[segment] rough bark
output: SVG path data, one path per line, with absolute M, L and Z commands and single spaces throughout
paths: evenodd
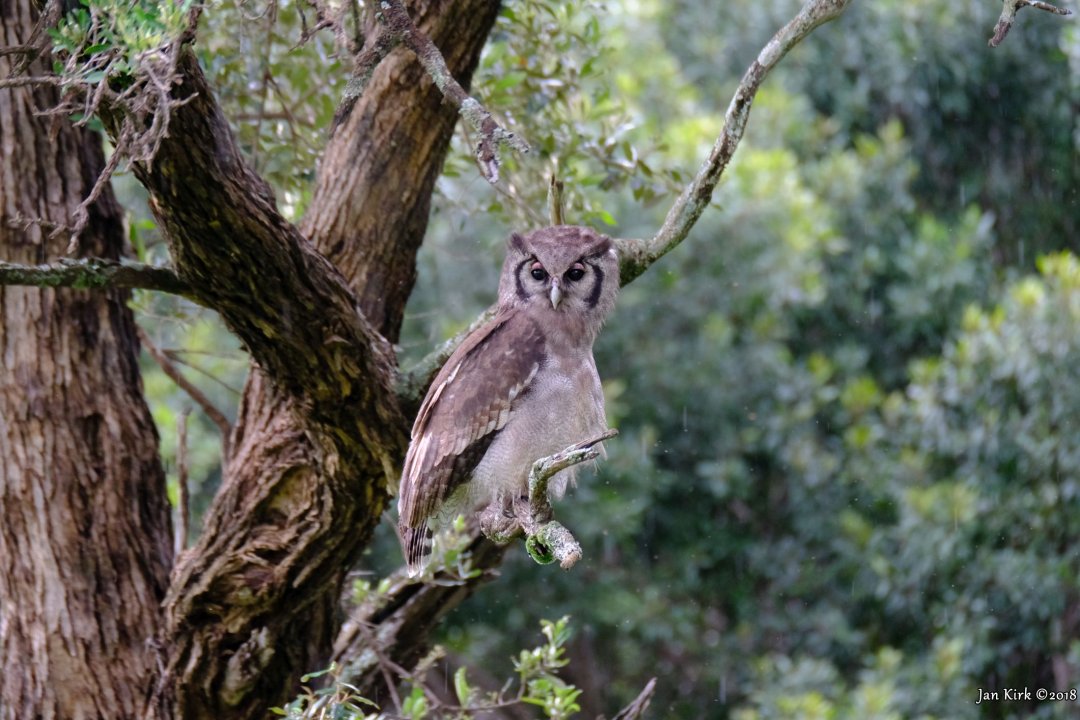
M 171 563 L 171 531 L 156 432 L 143 398 L 137 363 L 138 345 L 127 290 L 92 291 L 63 288 L 0 287 L 0 648 L 0 718 L 134 718 L 142 704 L 157 667 L 151 645 Z M 50 239 L 40 225 L 22 222 L 29 217 L 67 225 L 104 164 L 100 136 L 34 115 L 34 111 L 54 106 L 58 99 L 54 87 L 0 89 L 0 258 L 25 264 L 56 259 L 68 242 L 66 237 Z M 124 237 L 120 209 L 108 190 L 93 207 L 81 252 L 109 259 L 118 259 Z M 31 0 L 5 0 L 0 13 L 1 45 L 25 45 L 37 16 Z M 0 56 L 0 77 L 8 77 L 14 58 Z M 45 72 L 45 63 L 37 63 L 35 75 Z

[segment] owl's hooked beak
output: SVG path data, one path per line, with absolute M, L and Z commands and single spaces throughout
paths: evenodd
M 562 297 L 562 291 L 558 278 L 553 278 L 550 294 L 550 298 L 553 309 L 557 309 Z

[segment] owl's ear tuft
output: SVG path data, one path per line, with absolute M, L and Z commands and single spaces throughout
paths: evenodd
M 524 254 L 528 252 L 526 246 L 525 240 L 523 236 L 516 232 L 512 232 L 507 242 L 507 248 Z

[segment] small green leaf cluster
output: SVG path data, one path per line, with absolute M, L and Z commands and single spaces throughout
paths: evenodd
M 472 182 L 476 175 L 469 138 L 456 143 L 444 169 L 440 192 L 465 212 L 505 213 L 526 227 L 546 223 L 545 200 L 549 175 L 553 174 L 565 182 L 565 200 L 568 222 L 612 226 L 616 222 L 605 196 L 628 187 L 636 201 L 648 204 L 671 192 L 677 181 L 658 158 L 661 147 L 645 134 L 638 118 L 619 95 L 614 56 L 625 54 L 625 38 L 605 22 L 602 2 L 554 3 L 543 0 L 524 0 L 505 4 L 473 82 L 478 99 L 499 116 L 508 116 L 507 128 L 526 139 L 532 148 L 527 156 L 505 153 L 502 190 L 480 192 Z
M 553 720 L 563 720 L 581 709 L 576 701 L 581 691 L 558 677 L 554 672 L 568 664 L 564 647 L 570 635 L 568 626 L 569 617 L 565 616 L 554 622 L 544 620 L 541 624 L 546 643 L 530 651 L 522 651 L 513 663 L 521 684 L 527 690 L 520 699 L 524 702 L 542 707 L 547 717 Z
M 142 66 L 150 59 L 163 59 L 169 48 L 186 29 L 193 1 L 167 2 L 116 0 L 80 0 L 80 5 L 64 16 L 56 26 L 48 31 L 53 43 L 55 62 L 54 70 L 72 84 L 94 86 L 106 80 L 129 84 L 142 70 Z
M 327 668 L 306 674 L 301 679 L 305 689 L 298 697 L 283 707 L 277 707 L 270 709 L 274 714 L 293 720 L 378 720 L 386 716 L 377 712 L 378 708 L 375 704 L 362 696 L 357 688 L 342 679 L 342 668 L 335 663 Z M 313 689 L 307 685 L 312 681 L 323 677 L 327 682 L 322 688 Z M 373 708 L 376 712 L 370 712 L 365 708 Z
M 382 711 L 346 680 L 347 671 L 335 664 L 323 670 L 302 676 L 303 692 L 285 707 L 272 709 L 275 714 L 294 720 L 384 720 L 391 717 L 412 720 L 470 720 L 495 710 L 513 706 L 530 705 L 539 707 L 549 720 L 565 720 L 581 709 L 576 701 L 581 691 L 558 677 L 557 672 L 566 666 L 565 645 L 570 638 L 569 617 L 563 617 L 556 621 L 540 621 L 545 643 L 530 650 L 521 650 L 514 662 L 518 691 L 512 695 L 507 694 L 513 682 L 509 679 L 500 691 L 484 691 L 469 683 L 467 666 L 459 667 L 454 674 L 455 705 L 444 702 L 424 684 L 423 677 L 444 654 L 438 647 L 418 664 L 416 671 L 405 680 L 412 686 L 407 695 L 401 697 L 397 714 Z M 325 685 L 314 690 L 307 684 L 320 677 Z

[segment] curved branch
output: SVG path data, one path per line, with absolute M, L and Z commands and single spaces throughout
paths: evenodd
M 80 289 L 95 289 L 118 288 L 154 290 L 182 296 L 194 301 L 198 301 L 193 289 L 170 268 L 126 261 L 117 261 L 98 258 L 62 259 L 52 264 L 30 266 L 0 261 L 0 285 L 21 285 L 41 287 L 70 287 Z
M 723 128 L 709 155 L 693 179 L 670 209 L 660 230 L 649 240 L 618 240 L 617 244 L 621 262 L 621 281 L 625 285 L 644 272 L 650 265 L 683 241 L 711 200 L 713 191 L 742 139 L 756 93 L 769 73 L 790 50 L 819 26 L 838 17 L 850 4 L 852 0 L 811 0 L 802 7 L 798 14 L 773 36 L 744 74 L 728 107 Z

